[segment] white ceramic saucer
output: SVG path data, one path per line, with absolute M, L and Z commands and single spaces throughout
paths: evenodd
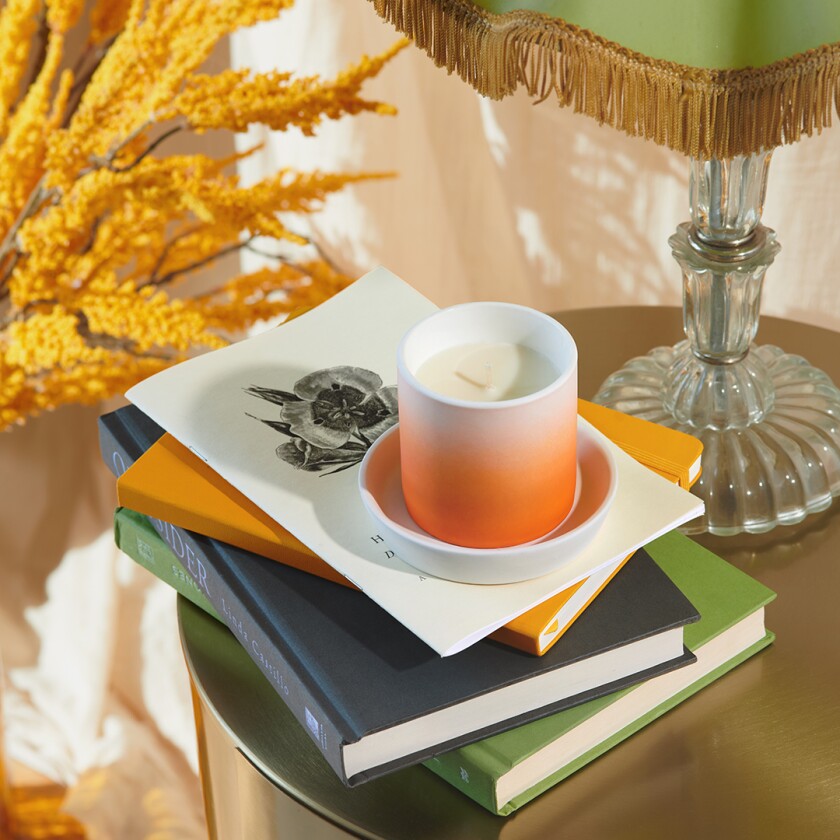
M 573 510 L 559 526 L 540 540 L 507 548 L 478 549 L 459 546 L 436 539 L 417 525 L 407 511 L 402 493 L 398 425 L 381 435 L 365 455 L 359 474 L 359 488 L 364 505 L 374 522 L 379 533 L 403 561 L 420 571 L 433 576 L 461 582 L 488 584 L 510 583 L 539 577 L 558 568 L 580 553 L 593 539 L 604 522 L 617 490 L 617 469 L 611 453 L 600 436 L 579 422 L 577 443 L 580 490 Z

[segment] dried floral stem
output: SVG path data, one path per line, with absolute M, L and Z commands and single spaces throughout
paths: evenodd
M 69 100 L 62 127 L 66 128 L 80 104 L 83 93 L 117 36 L 113 35 L 103 43 L 94 48 L 89 47 L 83 51 L 73 68 L 74 82 L 70 92 Z M 82 73 L 82 68 L 92 54 L 93 60 Z
M 296 230 L 290 228 L 290 232 L 298 239 L 305 241 L 306 245 L 314 250 L 320 260 L 329 266 L 335 272 L 341 274 L 344 270 L 326 253 L 321 245 L 309 236 L 302 234 Z M 280 259 L 281 258 L 267 252 L 260 255 L 270 258 Z M 256 254 L 261 252 L 254 251 Z M 248 250 L 254 250 L 252 247 Z
M 253 323 L 316 304 L 349 282 L 311 239 L 296 236 L 286 223 L 290 215 L 315 212 L 329 194 L 370 175 L 279 172 L 244 188 L 232 167 L 245 153 L 218 160 L 197 152 L 166 155 L 163 143 L 180 132 L 225 129 L 241 132 L 258 123 L 279 131 L 293 126 L 310 135 L 322 121 L 362 112 L 393 113 L 392 107 L 362 98 L 361 89 L 403 45 L 349 67 L 333 80 L 234 70 L 209 75 L 199 72 L 219 41 L 236 28 L 274 18 L 291 0 L 237 0 L 234 4 L 205 0 L 91 0 L 92 39 L 102 42 L 67 56 L 64 48 L 81 40 L 70 33 L 81 7 L 25 0 L 24 6 L 0 5 L 0 23 L 31 51 L 9 50 L 4 136 L 0 138 L 0 430 L 68 402 L 90 403 L 123 391 L 147 375 L 205 349 L 220 347 Z M 274 253 L 275 265 L 224 281 L 213 292 L 175 297 L 169 293 L 182 278 L 255 244 L 255 237 L 308 244 L 315 256 L 299 262 Z M 32 37 L 35 11 L 46 8 L 39 41 Z M 17 79 L 27 80 L 19 97 Z
M 103 333 L 98 333 L 91 331 L 88 319 L 82 310 L 71 313 L 77 318 L 79 334 L 83 336 L 90 346 L 104 348 L 115 351 L 140 355 L 144 358 L 167 360 L 174 358 L 173 354 L 161 350 L 153 351 L 137 351 L 137 342 Z
M 91 155 L 90 160 L 97 166 L 104 166 L 109 167 L 123 150 L 135 140 L 145 133 L 154 123 L 154 117 L 150 117 L 138 125 L 121 139 L 112 144 L 107 153 L 103 156 Z
M 110 172 L 121 173 L 128 172 L 136 166 L 167 139 L 186 128 L 186 123 L 182 121 L 161 134 L 141 153 L 131 162 L 122 166 L 115 165 L 113 161 L 126 146 L 144 132 L 152 124 L 150 120 L 126 138 L 120 145 L 113 149 L 104 157 L 91 156 L 91 161 L 97 166 L 107 168 Z
M 200 226 L 192 226 L 180 232 L 167 241 L 149 274 L 150 278 L 156 278 L 159 272 L 166 260 L 169 256 L 174 245 L 200 230 Z
M 21 212 L 0 243 L 0 265 L 12 253 L 13 260 L 0 277 L 0 286 L 6 283 L 21 255 L 16 239 L 17 234 L 23 224 L 40 210 L 43 204 L 49 200 L 60 197 L 60 190 L 44 188 L 45 177 L 42 177 L 33 189 Z M 114 172 L 126 172 L 132 169 L 165 140 L 184 129 L 184 124 L 176 125 L 161 135 L 144 150 L 134 161 L 122 167 L 114 166 L 113 161 L 125 147 L 142 134 L 152 123 L 147 121 L 133 131 L 125 138 L 117 144 L 103 157 L 92 157 L 93 167 L 83 171 L 82 175 L 87 174 L 97 168 L 104 167 Z M 95 228 L 91 235 L 95 236 Z
M 37 45 L 37 51 L 32 59 L 28 74 L 22 84 L 20 90 L 19 103 L 24 97 L 34 81 L 38 78 L 46 60 L 49 31 L 46 15 L 46 6 L 41 8 L 38 17 L 38 28 L 34 40 Z
M 0 264 L 8 257 L 13 248 L 16 248 L 16 237 L 23 223 L 38 211 L 43 203 L 53 195 L 52 191 L 44 188 L 45 176 L 42 176 L 30 194 L 24 206 L 0 243 Z
M 151 275 L 146 281 L 137 285 L 138 290 L 151 286 L 161 286 L 172 282 L 175 278 L 197 270 L 225 256 L 236 252 L 245 247 L 250 243 L 253 236 L 243 241 L 228 245 L 200 259 L 160 276 Z
M 40 307 L 53 305 L 55 301 L 46 299 L 28 301 L 21 309 L 7 316 L 4 320 L 0 321 L 0 332 L 6 329 L 14 322 L 23 320 L 26 316 L 30 314 Z
M 7 286 L 8 281 L 16 267 L 21 255 L 19 251 L 14 250 L 8 258 L 6 263 L 0 276 L 0 300 L 4 300 L 10 294 Z
M 268 259 L 288 263 L 288 258 L 281 254 L 267 252 L 260 249 L 249 242 L 248 244 L 243 245 L 243 248 L 256 255 L 264 257 Z
M 255 254 L 280 263 L 293 269 L 306 276 L 312 276 L 312 272 L 307 269 L 304 264 L 297 261 L 282 254 L 274 253 L 269 253 L 255 248 L 249 243 L 243 243 L 241 247 L 246 250 Z

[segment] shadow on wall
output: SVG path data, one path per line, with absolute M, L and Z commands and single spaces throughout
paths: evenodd
M 394 103 L 400 110 L 395 120 L 366 116 L 321 126 L 316 138 L 253 136 L 252 141 L 267 140 L 266 149 L 243 167 L 253 177 L 278 165 L 327 169 L 395 171 L 396 179 L 357 185 L 328 201 L 326 210 L 312 219 L 312 231 L 349 273 L 358 275 L 382 262 L 440 306 L 475 299 L 509 300 L 548 310 L 623 304 L 679 304 L 682 278 L 666 242 L 679 223 L 688 219 L 688 161 L 676 152 L 605 126 L 548 100 L 536 106 L 523 91 L 498 103 L 481 99 L 460 77 L 448 75 L 417 48 L 408 47 L 365 90 L 372 97 Z M 766 279 L 763 311 L 836 328 L 840 325 L 840 306 L 831 261 L 837 200 L 826 175 L 840 167 L 840 132 L 836 129 L 775 152 L 764 219 L 777 231 L 784 248 Z M 372 54 L 394 42 L 396 31 L 379 18 L 369 3 L 351 8 L 334 0 L 318 4 L 300 2 L 277 23 L 235 35 L 233 56 L 264 70 L 279 68 L 333 74 L 364 52 Z
M 535 306 L 545 309 L 571 308 L 581 306 L 675 302 L 679 299 L 680 273 L 671 256 L 666 240 L 686 212 L 688 163 L 681 155 L 638 138 L 630 138 L 567 109 L 560 110 L 551 99 L 536 106 L 522 93 L 499 103 L 478 99 L 500 189 L 512 212 Z
M 413 184 L 434 174 L 438 189 L 437 204 L 445 215 L 447 231 L 419 236 L 419 243 L 405 243 L 413 251 L 432 243 L 449 246 L 455 259 L 441 258 L 443 274 L 450 263 L 460 268 L 443 291 L 444 298 L 490 298 L 525 303 L 547 311 L 599 305 L 678 302 L 681 277 L 666 243 L 687 203 L 687 164 L 679 155 L 638 139 L 629 138 L 548 101 L 536 106 L 523 92 L 496 103 L 478 96 L 456 77 L 444 77 L 427 61 L 415 68 L 419 98 L 402 104 L 399 120 L 424 122 L 429 147 L 396 164 L 401 174 L 393 188 L 406 196 L 414 194 Z M 400 203 L 416 208 L 410 224 L 414 226 L 417 216 L 439 217 L 437 210 L 419 208 L 404 198 Z M 419 154 L 427 159 L 427 166 L 419 172 L 410 161 Z M 424 82 L 428 71 L 437 73 L 434 89 Z M 410 56 L 415 62 L 425 56 Z
M 666 240 L 687 214 L 687 162 L 674 152 L 604 127 L 549 100 L 536 106 L 524 92 L 498 102 L 483 99 L 458 77 L 438 68 L 419 49 L 408 47 L 365 89 L 369 96 L 396 104 L 400 113 L 394 120 L 366 116 L 320 126 L 316 138 L 299 138 L 293 132 L 265 137 L 255 133 L 248 142 L 267 141 L 263 152 L 241 165 L 247 180 L 278 166 L 355 171 L 395 171 L 396 179 L 358 185 L 328 200 L 326 210 L 311 219 L 313 234 L 326 244 L 333 259 L 357 276 L 382 262 L 441 306 L 473 299 L 498 299 L 528 304 L 547 310 L 613 304 L 679 302 L 680 276 Z M 315 15 L 311 5 L 299 4 L 278 23 L 235 36 L 233 54 L 266 69 L 296 67 L 301 72 L 335 73 L 361 53 L 375 53 L 394 41 L 395 33 L 365 3 L 351 14 L 335 4 L 339 22 Z

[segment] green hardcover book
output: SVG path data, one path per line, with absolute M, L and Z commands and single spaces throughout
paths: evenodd
M 132 559 L 193 603 L 220 621 L 221 617 L 187 571 L 163 541 L 147 517 L 126 508 L 117 508 L 114 517 L 115 536 L 117 545 L 123 548 Z
M 695 663 L 631 687 L 427 760 L 424 765 L 493 813 L 504 815 L 511 813 L 601 755 L 772 642 L 774 635 L 764 627 L 764 607 L 776 594 L 719 557 L 674 531 L 645 546 L 650 554 L 701 613 L 701 620 L 685 628 L 685 645 L 698 657 Z

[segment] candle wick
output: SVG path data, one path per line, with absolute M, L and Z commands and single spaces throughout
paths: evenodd
M 493 370 L 492 363 L 487 362 L 489 363 L 485 363 L 485 372 L 486 376 L 485 381 L 485 390 L 489 391 L 494 389 Z

